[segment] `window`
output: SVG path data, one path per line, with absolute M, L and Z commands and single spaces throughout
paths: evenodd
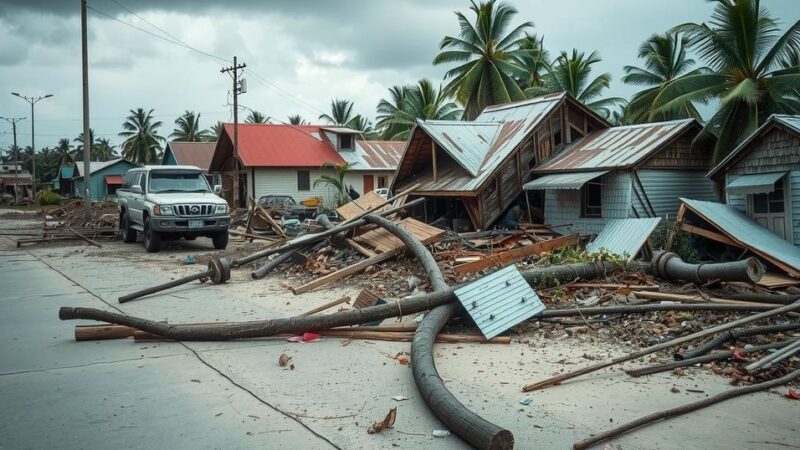
M 382 188 L 386 188 L 387 186 L 387 177 L 385 176 L 378 176 L 377 179 L 377 185 L 379 189 Z
M 559 147 L 562 143 L 562 140 L 561 129 L 557 129 L 554 134 L 553 138 L 554 142 L 554 146 L 555 148 Z
M 578 129 L 574 127 L 570 127 L 570 143 L 575 141 L 583 137 L 584 136 L 582 132 Z
M 107 187 L 107 191 L 106 194 L 109 195 L 115 195 L 117 191 L 117 189 L 121 186 L 112 184 L 107 184 L 106 187 Z
M 753 212 L 757 214 L 776 213 L 784 213 L 784 196 L 783 179 L 776 181 L 774 187 L 774 191 L 770 193 L 754 194 L 753 197 Z
M 347 134 L 346 134 L 339 135 L 340 150 L 352 150 L 353 148 L 353 135 Z
M 310 191 L 310 172 L 306 170 L 297 170 L 297 187 L 298 191 Z
M 588 181 L 581 189 L 582 200 L 581 205 L 582 217 L 593 218 L 597 218 L 602 217 L 602 183 L 598 181 Z

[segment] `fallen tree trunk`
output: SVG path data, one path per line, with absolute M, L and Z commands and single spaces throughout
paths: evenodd
M 673 354 L 675 360 L 681 360 L 690 359 L 701 356 L 726 343 L 731 342 L 744 337 L 789 331 L 800 329 L 800 322 L 789 322 L 791 323 L 773 325 L 761 326 L 735 330 L 729 330 L 698 346 L 683 352 Z
M 733 389 L 702 400 L 659 412 L 654 413 L 627 423 L 608 431 L 596 435 L 588 439 L 574 444 L 573 449 L 583 449 L 588 448 L 596 444 L 613 438 L 656 421 L 681 415 L 716 404 L 729 399 L 748 394 L 769 389 L 786 384 L 800 377 L 800 369 L 798 369 L 782 377 L 772 380 L 744 387 Z
M 391 332 L 353 330 L 346 330 L 334 329 L 332 330 L 321 330 L 316 332 L 322 336 L 349 339 L 375 340 L 399 342 L 410 342 L 413 338 L 413 332 Z M 511 343 L 511 338 L 506 336 L 499 336 L 487 340 L 484 336 L 480 335 L 446 334 L 440 334 L 436 336 L 436 343 L 469 343 L 492 344 L 503 344 L 507 345 Z M 136 330 L 132 335 L 136 341 L 144 341 L 167 340 L 160 336 L 145 332 Z M 281 334 L 272 337 L 277 338 L 288 338 L 294 336 L 290 334 Z
M 426 314 L 414 334 L 411 346 L 412 371 L 416 385 L 425 402 L 437 418 L 460 437 L 475 447 L 481 449 L 513 449 L 513 436 L 511 432 L 484 419 L 467 408 L 447 389 L 436 368 L 433 353 L 433 347 L 436 337 L 458 308 L 457 303 L 449 303 L 435 308 Z M 427 275 L 435 293 L 451 292 L 435 260 L 422 243 L 411 234 L 390 221 L 374 215 L 366 215 L 364 219 L 385 229 L 401 240 L 407 249 L 414 254 Z

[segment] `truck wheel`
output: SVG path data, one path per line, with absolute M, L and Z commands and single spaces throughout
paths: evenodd
M 156 231 L 152 229 L 149 216 L 144 220 L 144 245 L 147 252 L 158 252 L 160 249 L 160 234 Z
M 227 247 L 229 235 L 227 230 L 217 233 L 212 237 L 214 248 L 218 250 L 223 250 Z
M 127 212 L 124 212 L 120 220 L 120 226 L 121 236 L 124 243 L 135 243 L 137 235 L 137 231 L 130 227 L 130 222 L 129 217 Z

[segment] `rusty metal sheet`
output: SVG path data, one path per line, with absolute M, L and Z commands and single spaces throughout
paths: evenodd
M 455 290 L 455 294 L 473 320 L 487 339 L 493 338 L 512 327 L 543 311 L 545 307 L 541 300 L 522 276 L 515 266 L 511 265 Z
M 406 142 L 402 141 L 365 141 L 357 140 L 353 151 L 340 151 L 339 153 L 342 158 L 353 166 L 351 170 L 357 171 L 370 170 L 396 170 L 404 150 Z

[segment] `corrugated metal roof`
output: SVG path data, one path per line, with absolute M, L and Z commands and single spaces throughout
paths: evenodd
M 340 156 L 346 161 L 353 165 L 352 170 L 358 171 L 371 170 L 382 170 L 393 171 L 397 168 L 405 146 L 405 142 L 401 141 L 363 141 L 357 140 L 354 151 L 343 151 L 339 152 Z
M 99 161 L 90 161 L 90 174 L 96 173 L 98 171 L 123 161 L 126 161 L 122 158 L 118 158 L 103 162 Z M 82 172 L 84 168 L 84 164 L 83 161 L 75 161 L 74 171 L 75 169 L 74 176 L 77 177 L 83 177 Z
M 523 185 L 524 190 L 569 189 L 579 189 L 587 182 L 593 179 L 602 176 L 610 171 L 594 171 L 592 172 L 582 172 L 559 174 L 551 174 L 542 176 Z
M 597 236 L 594 241 L 586 246 L 587 252 L 596 252 L 604 249 L 610 253 L 622 256 L 627 255 L 628 261 L 632 260 L 638 253 L 641 248 L 660 222 L 661 218 L 632 218 L 628 219 L 611 219 L 603 229 Z
M 697 123 L 693 118 L 673 121 L 614 127 L 596 131 L 579 140 L 534 169 L 534 172 L 545 172 L 571 170 L 588 170 L 626 168 L 637 164 L 665 144 L 682 133 L 691 126 Z
M 460 121 L 418 121 L 418 125 L 441 147 L 466 170 L 473 176 L 477 176 L 481 168 L 484 158 L 500 127 L 499 123 L 466 122 Z
M 341 134 L 361 134 L 362 132 L 348 127 L 342 126 L 322 126 L 319 128 L 325 131 L 328 131 Z
M 782 125 L 800 136 L 800 115 L 785 115 L 773 114 L 755 131 L 730 152 L 721 162 L 708 172 L 707 176 L 712 177 L 727 166 L 743 152 L 753 140 L 774 124 Z
M 170 151 L 179 165 L 190 165 L 198 167 L 206 171 L 208 170 L 216 147 L 216 142 L 191 142 L 173 141 L 168 143 L 164 154 L 166 158 L 167 151 Z
M 800 271 L 800 248 L 793 245 L 771 231 L 763 227 L 738 210 L 728 205 L 712 202 L 708 202 L 681 198 L 682 202 L 689 208 L 736 241 L 751 249 L 758 254 L 772 258 Z
M 490 339 L 544 310 L 545 306 L 530 286 L 524 279 L 515 266 L 511 265 L 455 290 L 455 294 L 464 307 L 486 338 Z
M 769 193 L 774 191 L 775 183 L 788 172 L 784 171 L 782 172 L 748 175 L 739 176 L 727 185 L 726 189 L 729 194 L 744 195 L 750 194 Z

